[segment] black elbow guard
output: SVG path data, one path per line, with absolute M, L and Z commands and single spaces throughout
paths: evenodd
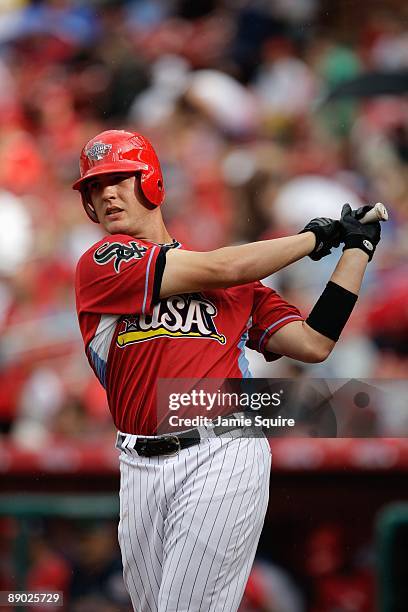
M 331 281 L 329 281 L 326 287 L 313 308 L 306 321 L 307 324 L 316 331 L 336 342 L 339 338 L 343 329 L 347 322 L 350 316 L 358 297 L 357 295 Z

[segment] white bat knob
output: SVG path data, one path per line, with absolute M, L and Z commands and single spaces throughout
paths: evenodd
M 388 213 L 386 207 L 381 203 L 376 203 L 360 220 L 361 224 L 366 224 L 371 222 L 380 221 L 388 221 Z

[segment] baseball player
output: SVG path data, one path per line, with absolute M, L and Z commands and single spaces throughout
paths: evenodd
M 101 133 L 86 144 L 80 156 L 80 177 L 72 186 L 80 192 L 84 209 L 91 220 L 102 225 L 107 235 L 84 254 L 78 263 L 76 279 L 77 313 L 89 363 L 105 389 L 117 433 L 121 473 L 119 537 L 126 585 L 136 612 L 237 611 L 257 547 L 267 507 L 271 456 L 268 440 L 249 436 L 243 427 L 236 426 L 225 435 L 222 427 L 190 429 L 170 435 L 157 435 L 156 386 L 158 378 L 244 378 L 250 376 L 244 347 L 260 351 L 268 362 L 285 355 L 304 362 L 320 362 L 330 354 L 355 305 L 365 269 L 380 238 L 380 223 L 361 224 L 347 204 L 343 208 L 341 220 L 314 219 L 297 235 L 204 252 L 191 252 L 169 235 L 160 212 L 165 192 L 159 161 L 151 144 L 140 133 L 112 130 Z M 326 255 L 343 240 L 345 249 L 327 286 L 306 320 L 297 310 L 259 280 L 307 255 L 317 260 Z

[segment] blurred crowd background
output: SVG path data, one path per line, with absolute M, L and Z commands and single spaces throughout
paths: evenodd
M 44 435 L 89 436 L 89 429 L 97 435 L 110 423 L 103 393 L 85 363 L 73 304 L 73 277 L 77 258 L 102 235 L 99 227 L 88 220 L 70 183 L 78 176 L 78 154 L 86 141 L 104 128 L 126 128 L 148 134 L 159 152 L 168 194 L 163 210 L 172 235 L 192 249 L 207 250 L 229 244 L 297 233 L 312 216 L 339 216 L 344 201 L 353 204 L 386 202 L 392 220 L 383 227 L 383 239 L 368 272 L 362 298 L 337 350 L 326 363 L 307 370 L 308 375 L 329 377 L 406 378 L 408 370 L 408 280 L 408 104 L 403 89 L 392 96 L 379 95 L 384 74 L 404 74 L 408 69 L 407 7 L 397 2 L 371 2 L 365 7 L 356 2 L 205 0 L 66 1 L 52 0 L 41 2 L 3 2 L 0 17 L 0 160 L 0 418 L 2 430 L 20 440 L 42 444 Z M 266 281 L 307 314 L 326 282 L 340 254 L 340 249 L 318 264 L 307 259 Z M 285 359 L 267 367 L 259 356 L 248 350 L 254 376 L 297 375 L 299 368 Z M 374 72 L 374 95 L 343 97 L 334 94 L 343 82 Z
M 339 217 L 342 204 L 386 203 L 391 220 L 383 226 L 383 238 L 369 268 L 359 303 L 336 350 L 327 362 L 305 368 L 286 359 L 267 366 L 255 352 L 248 355 L 254 376 L 312 376 L 329 378 L 408 379 L 408 6 L 397 0 L 149 0 L 1 0 L 0 13 L 0 437 L 21 448 L 39 450 L 49 443 L 103 441 L 111 443 L 113 431 L 104 393 L 85 360 L 75 314 L 73 280 L 78 257 L 102 235 L 99 226 L 90 222 L 70 184 L 77 178 L 79 151 L 90 138 L 104 129 L 121 128 L 139 131 L 150 137 L 161 159 L 167 193 L 163 212 L 171 234 L 192 249 L 207 250 L 230 244 L 295 234 L 314 216 Z M 329 277 L 340 254 L 340 249 L 319 263 L 306 259 L 265 281 L 307 314 Z M 330 553 L 341 564 L 341 528 L 329 526 L 309 542 L 321 553 L 321 567 L 330 565 Z M 297 602 L 275 610 L 295 612 L 311 601 L 299 585 Z M 408 424 L 404 403 L 393 425 L 395 431 Z M 32 542 L 35 553 L 41 556 L 42 531 L 40 527 Z M 322 593 L 314 602 L 313 612 L 328 612 Z M 353 604 L 336 610 L 369 611 L 371 604 Z M 256 587 L 249 599 L 248 610 L 270 610 L 256 606 Z M 281 576 L 279 589 L 290 592 L 287 577 Z M 356 577 L 354 587 L 364 591 L 365 579 Z

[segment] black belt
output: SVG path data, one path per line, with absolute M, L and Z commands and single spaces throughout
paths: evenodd
M 148 457 L 162 455 L 169 455 L 174 454 L 181 450 L 192 446 L 199 443 L 203 439 L 198 429 L 192 429 L 187 431 L 179 433 L 176 435 L 166 435 L 155 438 L 137 437 L 135 444 L 125 447 L 136 450 L 139 455 Z M 211 430 L 216 436 L 220 436 L 224 434 L 239 429 L 243 427 L 238 426 L 214 426 Z M 122 446 L 127 436 L 119 434 L 118 438 L 119 446 Z

